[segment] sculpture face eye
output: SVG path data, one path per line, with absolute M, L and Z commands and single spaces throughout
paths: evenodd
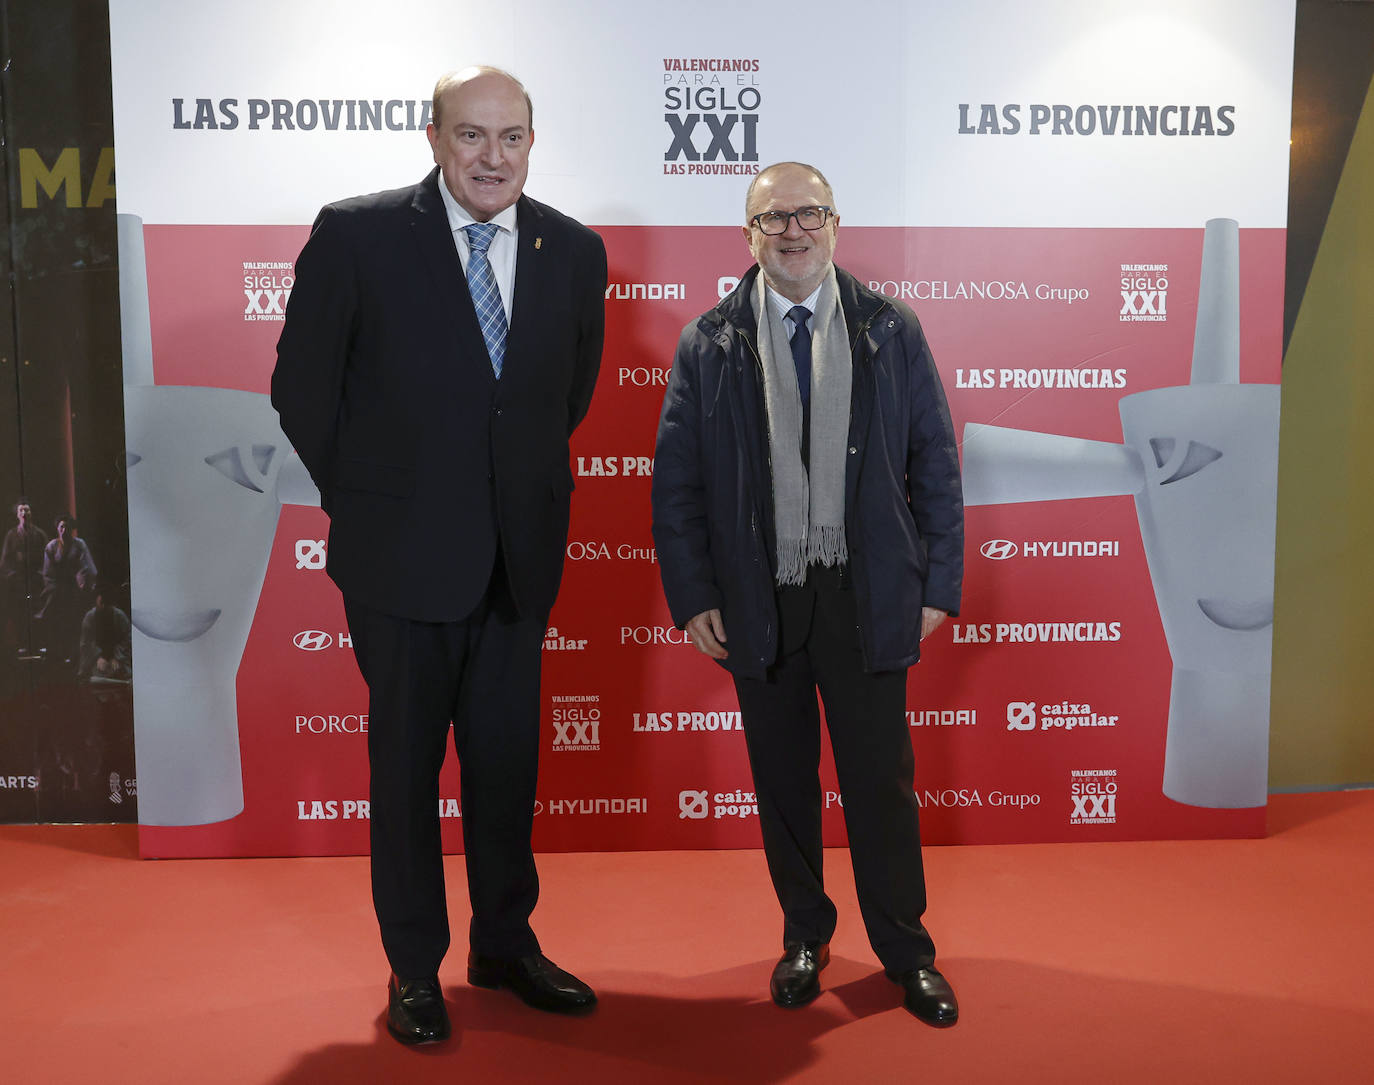
M 204 458 L 206 463 L 237 484 L 258 493 L 263 493 L 269 470 L 276 452 L 275 445 L 255 444 L 248 449 L 249 459 L 245 464 L 244 446 L 232 446 Z
M 1222 452 L 1207 445 L 1189 439 L 1178 464 L 1169 476 L 1160 481 L 1159 485 L 1165 485 L 1188 478 L 1222 457 Z M 1162 470 L 1175 461 L 1179 442 L 1172 438 L 1151 438 L 1149 442 L 1157 467 Z

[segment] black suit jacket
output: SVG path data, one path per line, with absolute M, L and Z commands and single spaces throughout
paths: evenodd
M 271 385 L 282 426 L 320 490 L 322 506 L 331 518 L 327 571 L 350 600 L 397 616 L 426 621 L 457 621 L 470 613 L 485 592 L 499 538 L 515 602 L 525 617 L 548 614 L 561 578 L 572 488 L 568 438 L 589 407 L 603 344 L 607 257 L 599 235 L 553 209 L 522 196 L 517 205 L 518 243 L 514 298 L 502 377 L 495 379 L 441 198 L 437 167 L 419 185 L 342 201 L 323 208 L 299 258 Z

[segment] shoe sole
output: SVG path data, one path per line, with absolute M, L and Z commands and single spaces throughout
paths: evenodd
M 587 1003 L 544 1003 L 530 1000 L 501 976 L 469 968 L 467 975 L 469 985 L 490 990 L 504 989 L 509 990 L 525 1004 L 540 1011 L 568 1015 L 576 1015 L 588 1013 L 598 1004 L 595 996 Z
M 467 981 L 469 985 L 487 989 L 498 989 L 504 986 L 499 975 L 484 972 L 469 968 L 467 974 Z
M 776 1006 L 786 1009 L 794 1009 L 803 1007 L 808 1005 L 815 1001 L 822 992 L 819 988 L 806 997 L 797 999 L 784 1000 L 773 995 L 772 1000 Z
M 451 1033 L 433 1037 L 417 1037 L 411 1034 L 403 1033 L 393 1028 L 389 1020 L 386 1025 L 388 1033 L 398 1042 L 406 1046 L 420 1046 L 441 1043 L 448 1039 Z

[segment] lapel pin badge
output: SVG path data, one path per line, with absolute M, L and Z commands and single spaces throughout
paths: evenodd
M 537 250 L 541 249 L 542 243 L 542 237 L 536 237 L 534 244 L 534 248 Z

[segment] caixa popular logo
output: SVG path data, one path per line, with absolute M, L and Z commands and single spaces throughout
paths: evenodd
M 1115 727 L 1119 720 L 1118 716 L 1097 712 L 1090 703 L 1065 701 L 1045 705 L 1037 711 L 1037 702 L 1012 701 L 1008 703 L 1006 713 L 1008 731 L 1016 731 L 1053 730 L 1071 731 L 1083 728 Z
M 743 819 L 758 816 L 757 794 L 742 789 L 730 792 L 712 794 L 704 790 L 685 789 L 679 792 L 679 819 L 703 820 L 714 814 L 715 819 L 732 818 Z
M 319 652 L 333 647 L 337 643 L 338 648 L 351 648 L 351 635 L 347 633 L 339 633 L 337 637 L 325 631 L 316 629 L 299 631 L 292 639 L 294 646 L 300 650 L 307 652 Z
M 296 539 L 294 547 L 296 570 L 323 570 L 326 566 L 326 542 L 322 539 Z
M 586 649 L 588 642 L 587 638 L 570 638 L 562 634 L 557 627 L 549 626 L 543 644 L 543 651 L 581 651 Z
M 704 790 L 685 789 L 679 792 L 679 819 L 703 820 L 709 816 L 709 792 Z

